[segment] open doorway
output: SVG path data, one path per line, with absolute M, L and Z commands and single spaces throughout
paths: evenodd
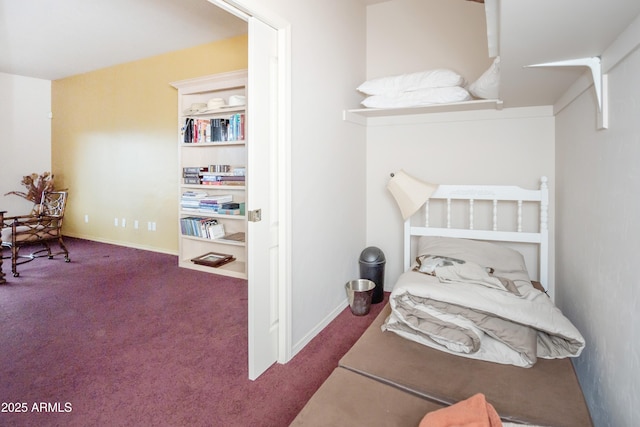
M 209 0 L 210 2 L 247 22 L 249 35 L 248 81 L 247 172 L 250 178 L 247 190 L 247 212 L 250 218 L 247 228 L 248 314 L 248 331 L 249 379 L 255 379 L 277 361 L 284 363 L 290 359 L 291 349 L 290 330 L 290 289 L 289 220 L 288 157 L 289 148 L 288 133 L 288 89 L 289 85 L 288 58 L 288 26 L 269 17 L 257 16 L 249 7 L 240 7 L 236 2 L 228 0 Z

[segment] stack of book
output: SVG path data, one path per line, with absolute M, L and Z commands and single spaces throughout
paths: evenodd
M 219 213 L 219 209 L 226 203 L 232 202 L 233 198 L 232 195 L 212 195 L 204 198 L 199 201 L 199 208 L 201 212 Z
M 183 167 L 183 180 L 184 184 L 201 184 L 201 174 L 208 171 L 208 167 L 200 167 L 194 166 L 196 167 Z
M 229 203 L 233 201 L 233 196 L 229 194 L 225 195 L 210 195 L 205 192 L 193 191 L 185 191 L 182 195 L 180 203 L 181 209 L 186 210 L 191 210 L 206 213 L 218 213 L 219 209 L 222 208 L 225 203 Z
M 211 165 L 207 167 L 183 167 L 183 180 L 184 184 L 206 185 L 228 185 L 243 186 L 246 184 L 245 167 L 235 167 L 233 168 L 229 165 Z
M 245 202 L 235 203 L 231 203 L 226 203 L 221 206 L 218 210 L 217 214 L 230 215 L 245 215 Z
M 209 195 L 205 192 L 193 191 L 185 191 L 182 195 L 180 202 L 181 209 L 187 209 L 196 210 L 200 208 L 200 201 L 205 198 Z
M 201 185 L 237 185 L 244 186 L 246 182 L 246 177 L 243 175 L 235 175 L 233 172 L 227 173 L 206 172 L 202 174 L 201 181 Z

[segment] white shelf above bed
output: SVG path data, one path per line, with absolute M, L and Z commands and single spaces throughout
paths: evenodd
M 489 109 L 501 110 L 503 106 L 503 101 L 498 99 L 476 100 L 442 104 L 435 104 L 417 107 L 399 108 L 366 108 L 345 110 L 343 113 L 343 120 L 360 123 L 365 119 L 372 117 L 389 117 L 438 113 L 481 110 L 491 110 Z

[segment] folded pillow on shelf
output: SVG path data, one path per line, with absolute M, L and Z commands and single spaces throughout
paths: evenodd
M 472 99 L 468 91 L 460 86 L 454 86 L 452 87 L 430 88 L 408 92 L 398 93 L 387 95 L 374 95 L 366 98 L 360 103 L 364 106 L 370 108 L 398 108 L 415 107 L 438 104 L 467 101 Z
M 405 92 L 410 92 L 423 89 L 461 86 L 465 86 L 465 79 L 457 73 L 448 69 L 435 69 L 431 70 L 378 78 L 373 79 L 366 81 L 356 88 L 357 90 L 368 95 L 392 95 Z

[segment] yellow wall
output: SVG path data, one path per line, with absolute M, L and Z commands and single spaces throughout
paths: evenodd
M 56 177 L 57 188 L 69 188 L 69 203 L 65 217 L 64 231 L 66 235 L 171 253 L 177 253 L 178 149 L 177 91 L 168 84 L 178 80 L 246 68 L 248 55 L 247 46 L 248 37 L 245 35 L 59 80 L 52 82 L 52 169 Z M 156 232 L 148 230 L 150 222 L 155 223 Z M 134 221 L 138 221 L 138 229 L 134 228 Z M 127 224 L 122 227 L 123 218 Z

